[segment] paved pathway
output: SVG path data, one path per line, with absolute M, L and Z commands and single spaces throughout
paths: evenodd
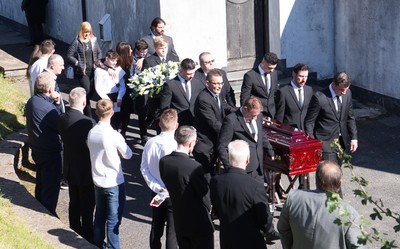
M 400 185 L 400 119 L 399 114 L 383 114 L 373 106 L 368 105 L 359 110 L 360 116 L 377 111 L 380 115 L 370 118 L 365 118 L 358 120 L 359 138 L 359 150 L 354 155 L 353 163 L 358 166 L 355 171 L 371 182 L 367 190 L 375 197 L 381 198 L 387 207 L 399 212 L 398 200 Z M 134 151 L 134 155 L 132 159 L 123 162 L 127 191 L 127 203 L 120 232 L 122 248 L 148 248 L 148 241 L 150 228 L 151 212 L 149 205 L 150 193 L 139 171 L 142 148 L 137 142 L 138 134 L 136 116 L 132 114 L 132 120 L 129 127 L 128 142 Z M 0 39 L 0 65 L 7 69 L 6 75 L 14 77 L 17 81 L 19 86 L 27 93 L 28 85 L 22 69 L 26 66 L 32 47 L 25 47 L 24 44 L 27 40 L 27 35 L 19 33 L 8 27 L 0 18 L 0 31 L 2 35 Z M 361 205 L 359 200 L 354 198 L 351 191 L 354 187 L 350 182 L 350 175 L 347 169 L 344 169 L 345 180 L 343 186 L 344 197 L 362 214 L 366 216 L 371 213 L 372 208 Z M 67 222 L 68 191 L 61 190 L 58 212 L 62 221 Z M 388 233 L 387 237 L 391 239 L 397 238 L 392 229 L 394 223 L 386 219 L 382 222 L 374 222 L 374 226 L 380 230 Z M 66 80 L 62 75 L 59 82 L 61 89 L 64 93 L 64 100 L 69 90 L 78 85 L 72 80 Z M 57 43 L 56 52 L 62 55 L 66 53 L 66 44 Z M 268 248 L 277 249 L 281 248 L 279 242 L 273 245 L 269 245 Z M 216 248 L 218 248 L 218 232 L 215 233 Z M 59 235 L 61 244 L 68 244 L 68 240 L 63 242 L 62 235 Z M 370 248 L 379 248 L 376 244 Z

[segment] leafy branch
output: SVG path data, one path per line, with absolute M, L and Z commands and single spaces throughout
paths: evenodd
M 386 208 L 382 200 L 375 198 L 368 193 L 366 189 L 369 183 L 366 179 L 361 176 L 357 176 L 354 171 L 354 166 L 351 162 L 352 156 L 346 153 L 337 140 L 335 140 L 331 146 L 337 148 L 339 157 L 342 161 L 342 166 L 349 169 L 351 173 L 351 182 L 355 182 L 359 187 L 353 190 L 353 194 L 357 197 L 361 198 L 362 205 L 372 205 L 373 212 L 368 216 L 374 221 L 377 220 L 381 220 L 385 217 L 392 219 L 397 223 L 393 228 L 396 233 L 400 231 L 400 214 L 391 210 L 390 208 Z M 350 214 L 345 207 L 341 205 L 339 194 L 335 193 L 327 193 L 328 200 L 327 201 L 327 208 L 330 213 L 337 209 L 339 210 L 339 216 L 334 223 L 340 225 L 353 225 L 359 227 L 362 234 L 363 235 L 358 237 L 358 243 L 362 245 L 376 241 L 382 244 L 381 249 L 385 249 L 398 248 L 395 240 L 389 241 L 384 238 L 385 234 L 379 231 L 379 230 L 372 226 L 372 222 L 361 216 L 361 223 L 357 224 L 351 219 Z M 368 227 L 371 232 L 366 231 Z

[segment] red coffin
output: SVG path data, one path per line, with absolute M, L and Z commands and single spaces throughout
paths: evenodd
M 268 138 L 275 151 L 275 159 L 273 162 L 268 156 L 264 156 L 264 168 L 285 174 L 290 176 L 304 174 L 312 172 L 315 172 L 318 164 L 322 159 L 322 142 L 316 139 L 310 137 L 304 133 L 288 125 L 279 123 L 273 120 L 265 119 L 263 123 L 263 130 L 267 135 Z

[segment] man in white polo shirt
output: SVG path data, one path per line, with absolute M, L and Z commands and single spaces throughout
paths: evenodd
M 111 118 L 113 114 L 113 101 L 101 99 L 96 103 L 96 114 L 99 118 L 99 122 L 95 127 L 91 129 L 88 135 L 88 146 L 90 151 L 90 155 L 92 168 L 92 175 L 95 188 L 96 210 L 94 224 L 94 244 L 100 248 L 120 248 L 119 235 L 119 227 L 121 220 L 126 198 L 125 193 L 124 179 L 120 157 L 127 159 L 131 158 L 132 152 L 126 143 L 124 138 L 118 131 L 114 130 L 110 124 Z M 107 243 L 103 242 L 107 231 Z

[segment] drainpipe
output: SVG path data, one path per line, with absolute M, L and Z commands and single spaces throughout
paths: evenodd
M 86 8 L 86 0 L 81 0 L 82 12 L 82 19 L 83 21 L 87 21 Z

